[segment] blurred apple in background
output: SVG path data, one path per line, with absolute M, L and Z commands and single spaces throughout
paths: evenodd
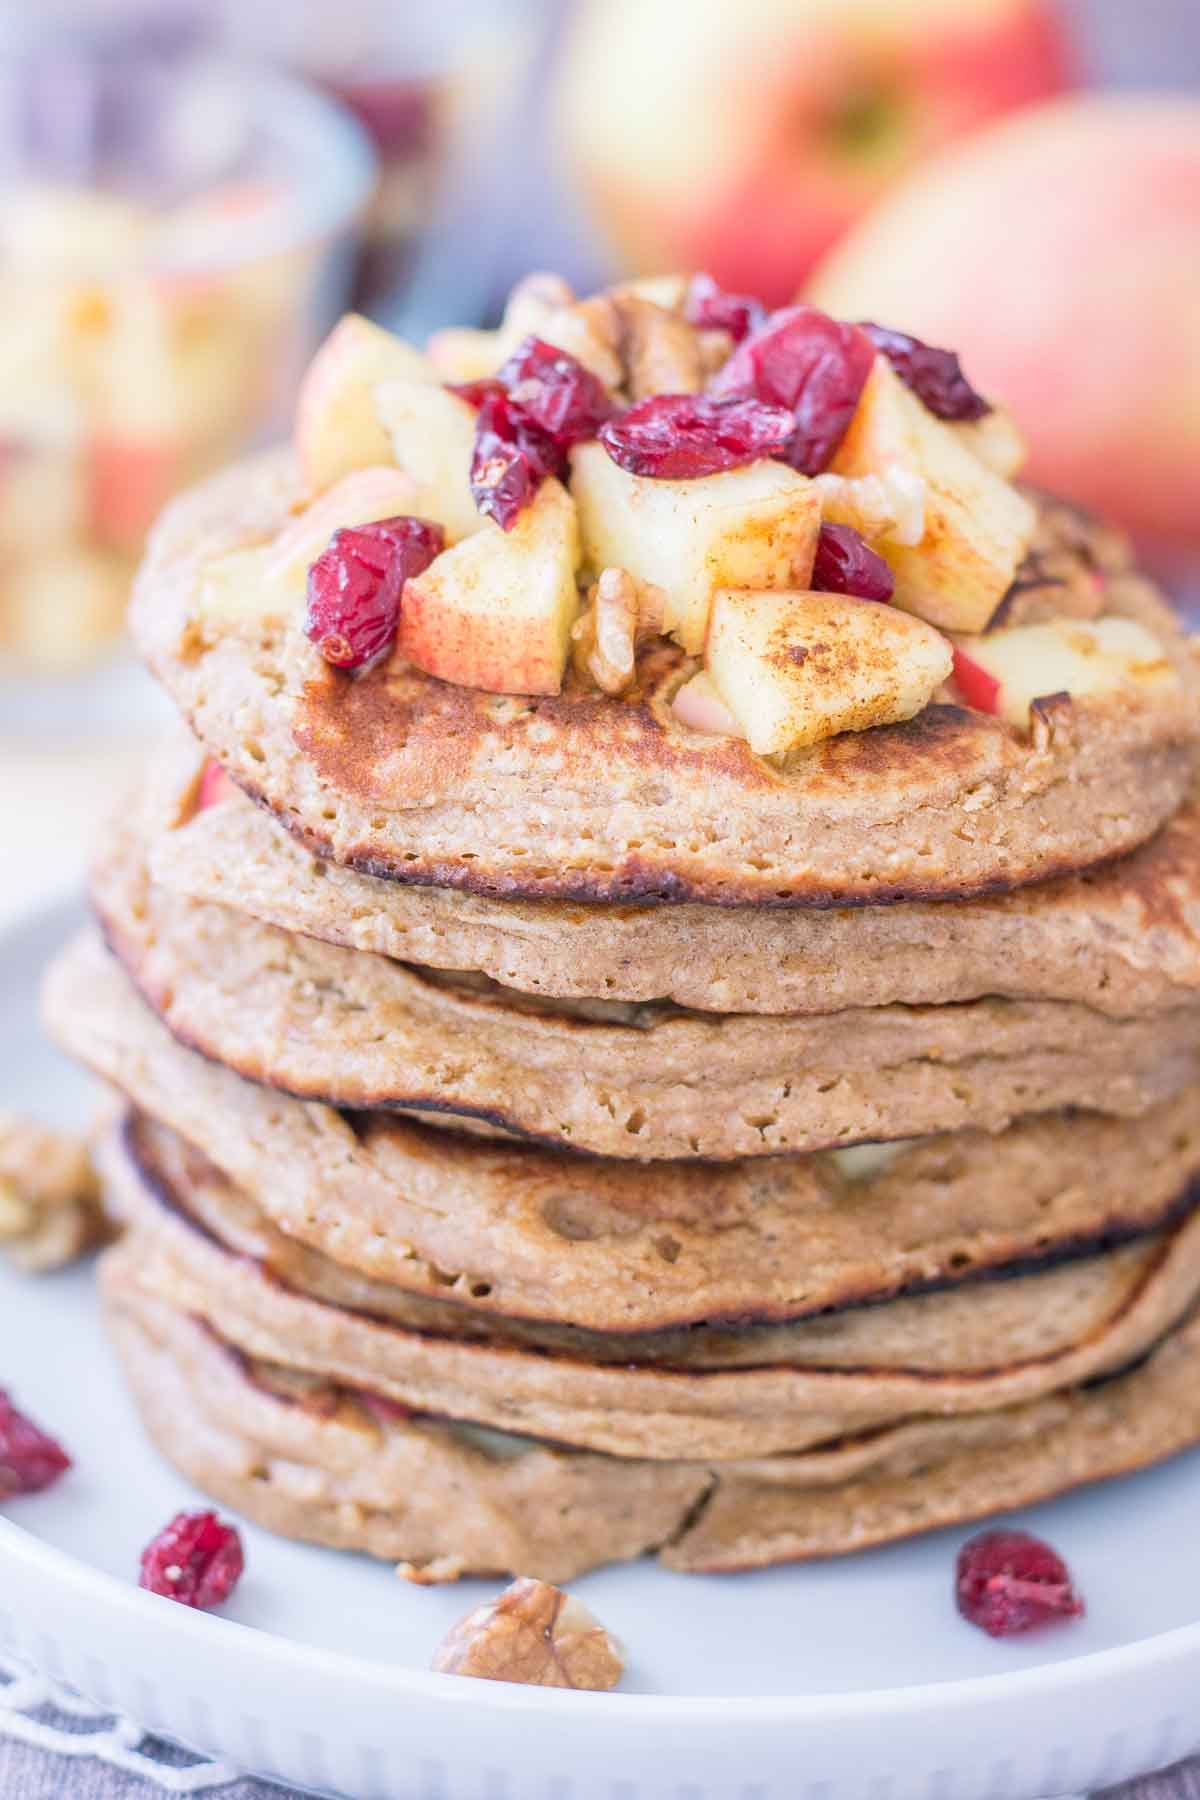
M 583 0 L 566 49 L 555 115 L 562 145 L 599 224 L 626 266 L 647 273 L 681 266 L 707 269 L 724 285 L 779 304 L 789 298 L 812 266 L 888 185 L 932 150 L 1015 107 L 1053 95 L 1068 85 L 1068 61 L 1058 23 L 1045 0 L 720 0 Z
M 875 318 L 963 352 L 968 376 L 985 391 L 1001 395 L 1032 444 L 1028 476 L 1150 537 L 1200 547 L 1200 101 L 1163 96 L 1095 96 L 1062 100 L 993 127 L 906 181 L 835 251 L 808 286 L 813 299 L 840 316 Z

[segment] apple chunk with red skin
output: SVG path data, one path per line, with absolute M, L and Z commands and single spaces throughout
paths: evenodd
M 432 364 L 409 344 L 359 315 L 346 314 L 318 350 L 301 383 L 296 405 L 294 441 L 303 476 L 310 490 L 320 493 L 354 470 L 390 461 L 390 438 L 374 407 L 374 388 L 381 383 L 398 378 L 435 383 L 440 379 Z
M 888 556 L 895 578 L 895 604 L 947 630 L 974 632 L 983 630 L 1011 583 L 1032 537 L 1036 521 L 1034 509 L 1022 495 L 967 447 L 954 428 L 933 416 L 880 355 L 876 359 L 851 423 L 831 465 L 835 473 L 853 476 L 880 474 L 898 464 L 923 478 L 926 486 L 925 531 L 918 545 L 889 544 Z
M 811 744 L 829 736 L 907 720 L 923 709 L 952 668 L 951 646 L 936 629 L 887 605 L 824 592 L 752 592 L 722 589 L 714 597 L 706 655 L 707 667 L 718 692 L 757 753 L 766 754 Z
M 397 652 L 422 671 L 455 684 L 496 693 L 558 694 L 570 649 L 570 630 L 578 610 L 579 537 L 574 505 L 559 481 L 548 479 L 508 533 L 486 519 L 478 531 L 439 555 L 423 573 L 404 584 Z
M 410 478 L 394 467 L 374 467 L 355 470 L 291 518 L 272 540 L 212 558 L 203 567 L 195 610 L 198 617 L 213 623 L 255 622 L 289 617 L 303 605 L 309 569 L 337 530 L 414 512 L 416 491 Z
M 712 595 L 720 586 L 756 589 L 803 587 L 810 578 L 821 521 L 821 499 L 811 481 L 782 464 L 764 459 L 745 467 L 691 480 L 661 480 L 633 475 L 620 468 L 600 443 L 583 443 L 572 452 L 571 488 L 577 502 L 585 561 L 595 570 L 620 566 L 638 581 L 661 587 L 666 595 L 664 629 L 692 655 L 704 647 Z
M 1076 698 L 1119 692 L 1148 694 L 1178 689 L 1180 677 L 1158 641 L 1141 623 L 1121 617 L 1107 616 L 1093 621 L 1053 620 L 958 640 L 954 650 L 954 681 L 964 701 L 976 709 L 996 716 L 1021 729 L 1027 728 L 1033 702 L 1062 692 Z

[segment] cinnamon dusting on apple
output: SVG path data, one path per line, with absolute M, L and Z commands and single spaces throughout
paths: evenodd
M 952 675 L 964 704 L 1027 733 L 1034 703 L 1052 692 L 1145 695 L 1180 679 L 1149 631 L 1117 617 L 1066 618 L 996 629 L 1035 536 L 1036 511 L 1012 481 L 1023 447 L 1007 416 L 973 389 L 954 354 L 883 327 L 842 323 L 806 304 L 774 312 L 701 276 L 654 277 L 579 301 L 557 277 L 536 275 L 517 286 L 496 332 L 439 332 L 424 355 L 364 319 L 346 317 L 320 350 L 303 384 L 296 415 L 296 454 L 311 497 L 273 540 L 210 560 L 197 609 L 207 630 L 298 621 L 297 598 L 309 584 L 308 635 L 346 680 L 381 657 L 457 686 L 499 695 L 558 696 L 573 668 L 569 698 L 590 689 L 611 700 L 630 693 L 649 645 L 667 637 L 695 660 L 668 709 L 682 729 L 744 739 L 760 757 L 917 718 Z

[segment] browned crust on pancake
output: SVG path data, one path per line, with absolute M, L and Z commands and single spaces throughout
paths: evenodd
M 281 1092 L 356 1110 L 399 1110 L 479 1122 L 524 1139 L 621 1159 L 742 1158 L 971 1127 L 1003 1129 L 1018 1115 L 1075 1105 L 1132 1117 L 1200 1078 L 1200 1004 L 1124 1021 L 1067 1003 L 980 1000 L 951 1007 L 864 1009 L 826 1015 L 720 1017 L 658 1008 L 598 1010 L 601 1018 L 490 986 L 478 992 L 426 978 L 392 961 L 290 934 L 220 907 L 164 895 L 150 884 L 139 830 L 128 821 L 114 823 L 105 853 L 93 870 L 92 895 L 110 944 L 142 994 L 180 1041 Z
M 160 1302 L 204 1320 L 243 1353 L 377 1393 L 406 1407 L 614 1454 L 666 1459 L 703 1456 L 721 1461 L 797 1450 L 916 1413 L 965 1414 L 1014 1404 L 1130 1364 L 1176 1323 L 1200 1291 L 1200 1229 L 1194 1220 L 1167 1241 L 1155 1238 L 1106 1258 L 978 1291 L 964 1312 L 952 1295 L 895 1303 L 848 1322 L 861 1356 L 873 1343 L 879 1362 L 840 1360 L 827 1349 L 829 1321 L 794 1328 L 773 1345 L 759 1332 L 743 1360 L 736 1344 L 696 1365 L 684 1363 L 688 1343 L 679 1341 L 675 1359 L 647 1363 L 643 1346 L 625 1338 L 632 1360 L 593 1361 L 589 1336 L 521 1341 L 447 1335 L 409 1318 L 378 1318 L 264 1273 L 257 1258 L 230 1253 L 219 1238 L 201 1241 L 187 1222 L 164 1212 L 127 1156 L 109 1143 L 101 1153 L 111 1200 L 132 1228 L 121 1259 L 125 1281 Z M 992 1324 L 981 1336 L 974 1319 L 982 1306 Z
M 1143 842 L 1184 799 L 1197 759 L 1196 670 L 1167 608 L 1133 576 L 1108 577 L 1107 609 L 1148 619 L 1186 677 L 1179 697 L 1086 699 L 1037 723 L 1028 740 L 992 718 L 938 705 L 910 724 L 837 737 L 774 767 L 740 745 L 687 732 L 670 714 L 669 699 L 688 665 L 667 645 L 648 657 L 639 685 L 626 700 L 597 699 L 571 688 L 553 699 L 505 698 L 454 688 L 394 662 L 355 682 L 330 669 L 296 629 L 206 637 L 191 613 L 198 566 L 204 554 L 270 533 L 296 494 L 290 464 L 277 458 L 231 473 L 173 506 L 155 534 L 130 615 L 142 650 L 196 730 L 233 777 L 319 853 L 382 877 L 491 895 L 769 905 L 848 905 L 997 892 L 1097 862 Z
M 849 1184 L 828 1157 L 769 1159 L 714 1166 L 674 1163 L 643 1167 L 463 1139 L 379 1115 L 348 1121 L 320 1106 L 283 1099 L 183 1050 L 135 995 L 126 977 L 95 941 L 82 938 L 50 970 L 44 1000 L 47 1026 L 60 1045 L 205 1154 L 281 1229 L 349 1269 L 480 1312 L 578 1325 L 599 1331 L 651 1330 L 702 1321 L 787 1321 L 857 1300 L 881 1299 L 980 1270 L 1051 1257 L 1153 1229 L 1176 1211 L 1200 1164 L 1200 1114 L 1194 1089 L 1156 1109 L 1139 1124 L 1071 1115 L 1026 1121 L 995 1138 L 971 1132 L 910 1147 L 872 1183 Z
M 726 1013 L 827 1013 L 853 1006 L 945 1004 L 983 996 L 1080 1001 L 1110 1016 L 1130 1016 L 1184 1003 L 1200 994 L 1200 802 L 1195 795 L 1152 841 L 1116 864 L 991 900 L 860 909 L 732 909 L 704 906 L 586 906 L 544 901 L 498 901 L 372 879 L 308 855 L 273 820 L 236 794 L 197 812 L 195 799 L 204 753 L 182 729 L 159 754 L 142 801 L 153 880 L 175 895 L 230 907 L 277 926 L 353 949 L 440 968 L 475 969 L 512 988 L 554 997 L 603 996 L 637 1003 L 666 997 L 679 1005 Z
M 145 1424 L 167 1458 L 214 1497 L 284 1535 L 406 1562 L 436 1581 L 473 1573 L 526 1573 L 561 1582 L 602 1564 L 658 1551 L 664 1565 L 685 1572 L 721 1572 L 844 1554 L 1038 1501 L 1169 1458 L 1200 1441 L 1200 1324 L 1185 1323 L 1137 1368 L 1104 1382 L 966 1420 L 917 1419 L 805 1453 L 726 1464 L 651 1462 L 532 1445 L 502 1460 L 436 1420 L 383 1420 L 358 1396 L 333 1390 L 305 1405 L 251 1379 L 244 1363 L 194 1321 L 125 1290 L 104 1276 L 106 1318 Z

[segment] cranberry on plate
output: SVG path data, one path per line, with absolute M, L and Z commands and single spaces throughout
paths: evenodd
M 0 1388 L 0 1500 L 13 1496 L 37 1493 L 51 1486 L 71 1467 L 71 1458 L 56 1441 L 14 1406 L 7 1392 Z
M 1019 1635 L 1043 1625 L 1080 1616 L 1085 1611 L 1064 1561 L 1052 1547 L 1028 1533 L 995 1528 L 973 1537 L 961 1547 L 957 1561 L 955 1591 L 958 1608 L 963 1617 L 995 1638 Z
M 244 1569 L 244 1557 L 239 1533 L 211 1511 L 177 1514 L 146 1547 L 141 1556 L 140 1587 L 193 1608 L 208 1609 L 228 1599 Z

